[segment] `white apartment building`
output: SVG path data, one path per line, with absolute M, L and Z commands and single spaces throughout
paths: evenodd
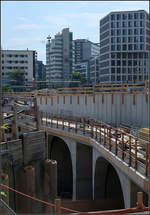
M 7 75 L 8 73 L 18 69 L 18 68 L 22 69 L 25 73 L 25 81 L 26 83 L 31 82 L 34 80 L 36 72 L 36 65 L 37 55 L 36 51 L 30 50 L 26 49 L 28 50 L 2 50 L 1 63 L 2 61 L 2 83 L 7 83 L 8 79 Z
M 74 58 L 73 53 L 74 55 L 73 44 L 73 33 L 69 31 L 69 28 L 64 28 L 61 33 L 57 33 L 54 37 L 54 39 L 49 38 L 47 43 L 46 46 L 46 78 L 47 82 L 52 83 L 52 82 L 57 83 L 64 83 L 69 81 L 71 77 L 72 72 L 74 63 Z

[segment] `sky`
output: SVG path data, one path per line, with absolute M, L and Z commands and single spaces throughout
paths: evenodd
M 73 39 L 88 39 L 94 42 L 99 42 L 99 20 L 109 13 L 113 11 L 136 10 L 143 9 L 149 12 L 149 1 L 90 1 L 1 1 L 1 43 L 3 49 L 9 49 L 18 50 L 25 49 L 36 50 L 38 54 L 38 60 L 42 60 L 45 64 L 46 58 L 46 39 L 49 34 L 53 38 L 56 33 L 60 32 L 64 28 L 69 27 L 73 34 Z

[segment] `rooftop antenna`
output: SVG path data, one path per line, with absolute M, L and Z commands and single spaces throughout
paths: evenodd
M 51 38 L 51 36 L 49 34 L 47 38 L 48 42 L 50 42 Z

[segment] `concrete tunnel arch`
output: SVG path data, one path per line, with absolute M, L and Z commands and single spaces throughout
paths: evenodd
M 72 199 L 73 193 L 73 176 L 72 163 L 70 151 L 67 145 L 64 140 L 58 137 L 54 136 L 51 141 L 50 143 L 49 150 L 49 158 L 57 161 L 57 186 L 58 196 L 62 198 Z
M 106 159 L 102 157 L 98 157 L 96 161 L 95 171 L 94 180 L 94 198 L 95 200 L 102 199 L 106 199 L 110 200 L 114 202 L 113 206 L 114 207 L 110 209 L 120 209 L 125 207 L 123 193 L 119 177 L 116 170 L 115 169 Z M 117 204 L 114 203 L 116 202 Z M 108 209 L 107 207 L 106 209 Z

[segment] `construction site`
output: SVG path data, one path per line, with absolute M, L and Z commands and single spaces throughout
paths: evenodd
M 1 94 L 0 168 L 0 214 L 61 214 L 65 213 L 74 214 L 149 214 L 149 207 L 150 200 L 149 196 L 150 186 L 149 179 L 150 175 L 149 154 L 150 150 L 149 143 L 149 123 L 148 119 L 149 115 L 149 92 L 148 81 L 141 86 L 137 84 L 113 85 L 101 85 L 93 87 L 79 88 L 66 88 L 54 90 L 43 90 L 21 93 L 5 93 Z

